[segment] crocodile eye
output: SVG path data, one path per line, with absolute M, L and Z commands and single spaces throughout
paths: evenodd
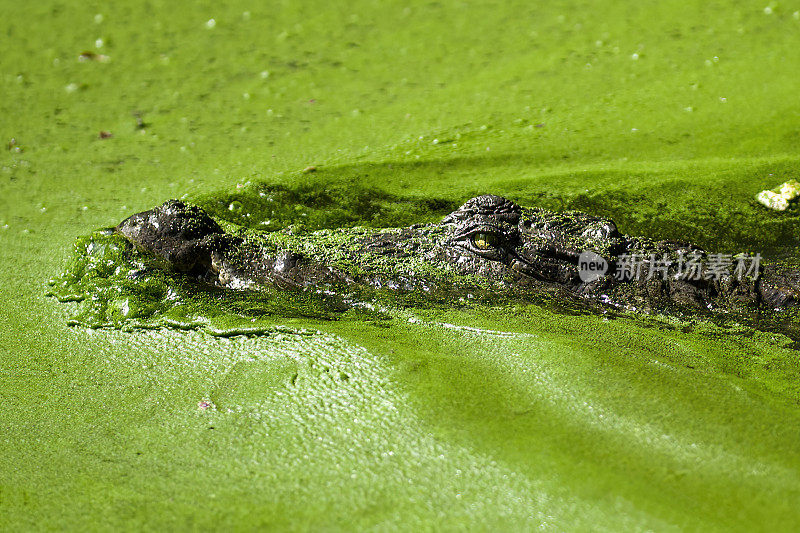
M 506 248 L 508 244 L 513 244 L 514 239 L 503 229 L 492 224 L 479 224 L 470 223 L 461 228 L 457 228 L 456 232 L 448 242 L 459 248 L 476 255 L 487 259 L 499 261 L 507 254 Z
M 497 234 L 491 233 L 482 232 L 478 232 L 471 237 L 473 245 L 480 250 L 488 250 L 497 247 L 499 243 L 499 238 Z

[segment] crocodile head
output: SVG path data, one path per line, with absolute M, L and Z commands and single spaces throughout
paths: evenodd
M 251 287 L 260 285 L 307 287 L 330 281 L 360 282 L 379 287 L 415 289 L 439 285 L 453 274 L 487 279 L 491 282 L 519 286 L 541 282 L 549 282 L 573 287 L 579 285 L 578 258 L 582 251 L 591 250 L 607 258 L 618 252 L 623 240 L 612 220 L 576 212 L 557 213 L 537 208 L 522 208 L 510 200 L 495 195 L 483 195 L 471 199 L 438 223 L 390 229 L 342 228 L 295 235 L 290 231 L 269 233 L 245 232 L 243 237 L 226 234 L 218 224 L 199 208 L 173 200 L 151 210 L 131 216 L 115 229 L 138 247 L 159 257 L 175 270 L 194 273 L 221 285 L 232 287 Z

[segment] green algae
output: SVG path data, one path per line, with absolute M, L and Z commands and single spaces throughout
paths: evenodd
M 44 297 L 44 281 L 62 268 L 75 238 L 175 196 L 234 195 L 247 181 L 379 189 L 398 197 L 435 198 L 455 203 L 485 191 L 505 195 L 524 205 L 581 210 L 613 217 L 625 233 L 691 240 L 708 249 L 796 256 L 798 214 L 762 212 L 752 196 L 798 173 L 796 74 L 799 68 L 797 8 L 787 4 L 746 4 L 730 2 L 403 3 L 356 2 L 340 9 L 314 2 L 102 4 L 48 1 L 4 7 L 0 136 L 0 347 L 0 443 L 0 528 L 18 530 L 64 529 L 491 530 L 796 530 L 798 525 L 798 351 L 789 337 L 747 328 L 722 328 L 706 322 L 657 325 L 586 315 L 555 314 L 535 306 L 421 310 L 401 321 L 280 319 L 286 329 L 258 337 L 215 338 L 203 332 L 156 329 L 133 333 L 65 327 L 68 308 Z M 78 61 L 98 40 L 109 61 Z M 13 137 L 20 151 L 1 149 Z

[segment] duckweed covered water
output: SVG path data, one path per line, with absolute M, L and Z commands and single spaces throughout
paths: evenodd
M 476 193 L 501 193 L 523 204 L 612 216 L 625 233 L 690 240 L 710 249 L 797 259 L 799 214 L 766 212 L 752 200 L 756 192 L 797 177 L 799 8 L 787 4 L 697 3 L 352 3 L 342 9 L 309 1 L 263 5 L 39 3 L 8 7 L 3 33 L 0 174 L 0 377 L 0 527 L 7 529 L 306 529 L 795 530 L 800 520 L 796 503 L 800 495 L 800 359 L 795 341 L 780 333 L 703 321 L 610 319 L 598 314 L 555 313 L 547 307 L 520 304 L 400 309 L 389 319 L 330 320 L 306 301 L 263 300 L 298 310 L 291 316 L 260 317 L 271 327 L 225 338 L 208 334 L 245 325 L 247 301 L 226 301 L 243 322 L 222 322 L 194 330 L 163 328 L 129 331 L 66 325 L 79 304 L 46 299 L 47 280 L 63 270 L 76 238 L 183 194 L 239 225 L 250 190 L 271 195 L 281 205 L 250 218 L 267 229 L 277 229 L 304 212 L 308 227 L 401 225 L 430 221 Z M 189 307 L 214 298 L 193 299 L 178 279 L 158 279 L 189 299 L 178 322 L 207 315 Z M 103 316 L 88 314 L 84 324 L 123 321 L 124 290 Z M 84 267 L 102 270 L 104 254 L 124 253 L 111 246 Z

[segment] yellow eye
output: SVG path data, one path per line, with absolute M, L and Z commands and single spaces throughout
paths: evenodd
M 480 232 L 476 233 L 472 236 L 472 242 L 476 248 L 482 250 L 486 250 L 497 246 L 499 242 L 499 238 L 496 234 Z

